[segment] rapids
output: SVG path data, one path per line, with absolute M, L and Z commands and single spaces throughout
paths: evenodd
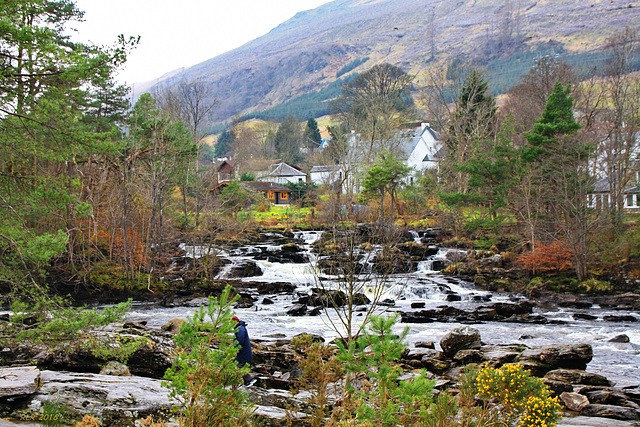
M 586 309 L 567 308 L 550 305 L 534 307 L 534 314 L 542 315 L 550 321 L 545 324 L 528 324 L 508 322 L 484 322 L 472 325 L 480 331 L 483 342 L 487 344 L 505 344 L 520 343 L 530 346 L 587 343 L 592 345 L 594 356 L 586 370 L 608 377 L 619 387 L 640 385 L 640 331 L 637 322 L 612 322 L 603 320 L 604 316 L 622 313 L 596 306 Z M 279 251 L 282 245 L 266 244 L 231 249 L 182 246 L 188 256 L 199 257 L 212 251 L 232 262 L 219 273 L 219 278 L 225 278 L 231 267 L 252 260 L 263 271 L 262 276 L 242 278 L 243 281 L 286 282 L 296 285 L 294 295 L 268 295 L 273 304 L 263 304 L 264 297 L 257 294 L 258 300 L 252 308 L 236 308 L 237 315 L 248 324 L 248 330 L 252 340 L 272 341 L 278 338 L 290 338 L 302 332 L 307 332 L 321 335 L 328 341 L 338 336 L 327 316 L 336 321 L 331 312 L 317 316 L 291 316 L 286 313 L 300 295 L 310 293 L 310 289 L 317 286 L 316 258 L 311 252 L 311 245 L 321 236 L 321 232 L 298 232 L 296 236 L 299 245 L 309 259 L 308 263 L 282 263 L 254 259 L 255 254 L 265 251 Z M 445 305 L 467 310 L 494 302 L 513 302 L 521 300 L 519 296 L 478 290 L 470 283 L 458 279 L 447 277 L 432 269 L 434 260 L 445 260 L 447 249 L 440 249 L 437 254 L 419 263 L 417 272 L 395 275 L 387 279 L 384 298 L 395 300 L 395 307 L 380 307 L 380 311 L 409 312 L 416 310 L 410 307 L 412 303 L 424 303 L 424 309 L 434 309 Z M 186 306 L 164 307 L 148 303 L 135 303 L 129 314 L 129 320 L 147 321 L 147 326 L 158 328 L 173 319 L 190 317 L 199 305 L 206 302 L 205 297 L 190 301 Z M 440 323 L 439 322 L 418 324 L 397 323 L 397 329 L 409 328 L 408 343 L 411 347 L 418 341 L 432 341 L 437 343 L 444 334 L 462 324 L 454 322 Z M 624 333 L 630 338 L 630 343 L 611 343 L 609 339 Z M 583 320 L 580 314 L 595 316 L 596 320 Z M 455 294 L 459 301 L 449 301 L 447 295 Z M 623 313 L 639 317 L 639 313 Z

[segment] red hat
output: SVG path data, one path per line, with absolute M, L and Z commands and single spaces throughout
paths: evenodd
M 233 316 L 232 319 L 233 320 L 237 322 L 241 321 L 240 320 L 237 316 Z

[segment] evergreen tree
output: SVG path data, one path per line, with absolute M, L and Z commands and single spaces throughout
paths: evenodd
M 443 173 L 449 176 L 452 193 L 466 193 L 468 189 L 468 175 L 458 167 L 470 159 L 475 151 L 474 146 L 483 140 L 493 138 L 493 133 L 495 129 L 495 118 L 496 110 L 495 101 L 492 96 L 488 95 L 488 83 L 479 71 L 473 70 L 466 78 L 457 101 L 456 108 L 452 115 L 447 133 L 444 138 L 446 146 L 446 157 L 442 169 Z
M 215 148 L 214 155 L 219 158 L 223 157 L 229 153 L 233 148 L 235 144 L 236 140 L 236 136 L 233 129 L 229 129 L 222 132 L 218 138 Z
M 380 161 L 369 170 L 363 182 L 364 192 L 369 195 L 378 194 L 381 200 L 380 209 L 380 222 L 383 222 L 384 216 L 384 200 L 385 194 L 389 194 L 391 198 L 391 221 L 393 221 L 395 200 L 398 188 L 401 186 L 403 178 L 407 177 L 411 169 L 398 160 L 394 155 L 387 153 L 380 156 Z
M 35 288 L 20 286 L 28 282 L 42 290 L 42 270 L 52 257 L 67 252 L 70 263 L 75 269 L 76 248 L 75 244 L 80 222 L 92 214 L 92 207 L 82 199 L 86 196 L 81 180 L 80 168 L 96 155 L 113 152 L 113 141 L 116 136 L 114 126 L 103 119 L 122 111 L 122 90 L 115 90 L 110 80 L 114 71 L 125 59 L 128 42 L 121 37 L 117 48 L 101 48 L 89 44 L 73 43 L 65 35 L 67 24 L 82 18 L 82 14 L 71 0 L 5 0 L 0 3 L 0 54 L 2 58 L 2 78 L 0 82 L 0 167 L 3 171 L 0 175 L 0 280 L 10 283 L 18 291 Z
M 292 163 L 296 163 L 301 160 L 300 149 L 301 148 L 302 132 L 300 124 L 294 116 L 288 116 L 279 126 L 275 136 L 275 147 L 276 151 L 283 161 Z
M 530 145 L 523 152 L 524 161 L 532 164 L 537 174 L 534 191 L 538 193 L 538 199 L 542 202 L 536 207 L 537 215 L 542 221 L 536 233 L 537 237 L 546 244 L 560 240 L 564 242 L 573 253 L 576 273 L 580 280 L 586 279 L 589 245 L 593 234 L 589 227 L 591 214 L 587 206 L 587 196 L 593 180 L 589 173 L 588 162 L 593 148 L 582 141 L 578 132 L 581 126 L 575 121 L 572 109 L 573 101 L 570 95 L 570 85 L 563 87 L 560 83 L 556 83 L 553 91 L 549 97 L 542 116 L 536 123 L 532 131 L 524 133 Z
M 304 131 L 303 136 L 304 145 L 313 150 L 318 149 L 322 142 L 322 138 L 319 130 L 317 121 L 313 118 L 309 118 Z

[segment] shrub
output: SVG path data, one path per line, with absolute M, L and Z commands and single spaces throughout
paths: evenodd
M 476 384 L 478 396 L 490 404 L 503 407 L 500 411 L 508 420 L 520 420 L 518 426 L 523 427 L 545 426 L 554 427 L 562 416 L 560 412 L 561 405 L 557 402 L 557 398 L 551 398 L 549 390 L 544 384 L 541 379 L 532 377 L 521 365 L 507 364 L 499 369 L 485 368 L 478 372 L 476 379 Z
M 539 271 L 565 271 L 573 269 L 573 260 L 574 254 L 562 241 L 555 241 L 548 245 L 538 243 L 534 251 L 524 253 L 518 257 L 517 262 L 523 268 L 534 272 Z

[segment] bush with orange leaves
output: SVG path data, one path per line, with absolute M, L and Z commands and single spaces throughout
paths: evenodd
M 551 271 L 565 271 L 574 269 L 573 262 L 574 253 L 561 241 L 555 241 L 548 245 L 538 243 L 534 250 L 529 252 L 524 253 L 517 258 L 516 263 L 523 268 L 534 272 Z

